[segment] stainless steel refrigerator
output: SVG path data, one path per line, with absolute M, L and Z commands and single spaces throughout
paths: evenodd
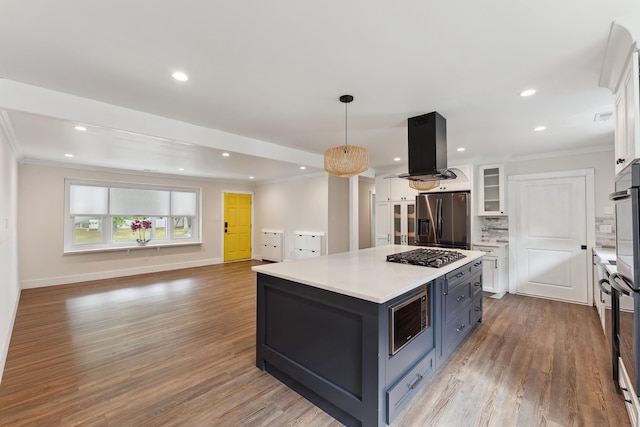
M 471 220 L 470 203 L 470 195 L 469 191 L 459 192 L 423 193 L 416 196 L 416 244 L 421 245 L 448 248 L 471 249 L 470 225 Z

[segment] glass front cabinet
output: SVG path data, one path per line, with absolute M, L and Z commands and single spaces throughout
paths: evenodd
M 415 202 L 397 202 L 392 204 L 392 228 L 393 244 L 400 245 L 415 245 Z
M 505 185 L 503 165 L 488 165 L 479 167 L 479 181 L 478 216 L 494 216 L 505 215 Z

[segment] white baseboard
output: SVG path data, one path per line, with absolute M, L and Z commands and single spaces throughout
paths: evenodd
M 2 381 L 3 373 L 6 362 L 13 329 L 18 308 L 21 293 L 18 291 L 12 312 L 10 321 L 8 325 L 8 329 L 4 335 L 6 336 L 6 340 L 2 344 L 0 350 L 0 384 Z
M 214 259 L 202 260 L 140 267 L 129 269 L 115 270 L 77 275 L 56 277 L 30 280 L 21 281 L 21 289 L 29 289 L 68 284 L 89 281 L 106 279 L 158 272 L 213 265 L 222 263 L 222 259 L 216 258 Z

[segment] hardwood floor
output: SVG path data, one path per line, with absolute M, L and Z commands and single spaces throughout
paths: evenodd
M 192 269 L 23 291 L 0 390 L 0 426 L 295 426 L 340 426 L 337 421 L 255 366 L 255 274 L 249 270 L 256 260 Z M 621 396 L 617 395 L 611 378 L 609 356 L 594 308 L 511 295 L 500 300 L 485 298 L 484 320 L 432 380 L 395 421 L 392 426 L 624 426 L 629 424 Z

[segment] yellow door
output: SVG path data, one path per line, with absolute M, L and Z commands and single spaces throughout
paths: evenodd
M 224 193 L 224 261 L 231 261 L 251 258 L 251 194 L 246 194 Z

